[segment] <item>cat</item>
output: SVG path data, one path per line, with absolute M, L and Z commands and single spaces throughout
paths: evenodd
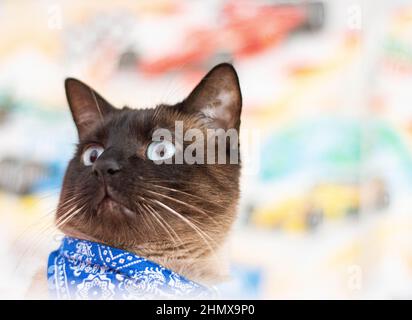
M 56 213 L 56 226 L 67 236 L 97 242 L 132 252 L 161 265 L 191 280 L 207 285 L 214 284 L 228 277 L 227 255 L 224 251 L 226 240 L 236 217 L 239 196 L 240 162 L 210 163 L 158 163 L 154 161 L 167 157 L 173 158 L 178 147 L 176 135 L 170 143 L 153 142 L 153 133 L 158 129 L 167 129 L 173 132 L 177 123 L 182 123 L 184 132 L 191 129 L 197 129 L 206 134 L 207 129 L 239 130 L 242 105 L 242 97 L 237 73 L 231 64 L 224 63 L 214 67 L 182 102 L 173 105 L 161 104 L 151 109 L 116 108 L 90 87 L 78 80 L 71 78 L 65 80 L 65 89 L 72 116 L 78 132 L 79 142 L 73 157 L 67 167 Z M 230 152 L 239 152 L 239 141 L 234 144 L 225 142 L 225 156 L 228 161 Z M 217 141 L 212 139 L 212 149 L 217 150 Z M 186 140 L 180 147 L 182 151 L 189 145 Z M 221 136 L 225 131 L 217 131 Z M 205 153 L 211 150 L 205 148 Z

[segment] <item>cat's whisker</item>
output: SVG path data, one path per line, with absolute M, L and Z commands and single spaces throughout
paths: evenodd
M 19 233 L 13 241 L 11 246 L 12 248 L 21 240 L 23 236 L 27 234 L 31 229 L 36 228 L 40 225 L 40 229 L 41 231 L 44 227 L 44 223 L 46 226 L 52 222 L 52 220 L 50 216 L 55 213 L 56 209 L 53 209 L 48 212 L 37 219 L 33 222 L 28 225 L 21 233 Z M 49 220 L 45 219 L 49 218 Z
M 79 208 L 79 204 L 81 203 L 78 203 L 67 209 L 65 209 L 66 212 L 59 217 L 55 219 L 55 223 L 54 224 L 57 230 L 59 227 L 61 222 L 72 215 L 74 211 L 75 211 Z
M 206 237 L 210 239 L 213 243 L 215 241 L 214 240 L 202 230 L 187 218 L 183 216 L 167 205 L 160 201 L 155 199 L 151 200 L 161 207 L 165 209 L 166 209 L 166 211 L 171 213 L 184 222 L 194 230 L 200 237 L 205 243 L 213 254 L 215 255 L 215 251 L 213 247 L 211 246 L 209 241 L 206 238 Z
M 63 219 L 60 219 L 60 222 L 56 223 L 56 228 L 58 229 L 65 225 L 69 222 L 85 208 L 87 204 L 85 203 L 79 207 L 75 208 L 72 212 Z
M 26 247 L 26 248 L 20 256 L 17 261 L 18 261 L 16 265 L 16 271 L 20 266 L 20 265 L 25 258 L 26 260 L 29 256 L 28 255 L 31 251 L 31 255 L 35 255 L 35 251 L 41 244 L 50 234 L 51 233 L 48 232 L 57 230 L 56 226 L 51 222 L 48 222 L 45 226 L 40 229 L 37 233 L 31 240 L 30 245 Z M 63 216 L 65 217 L 70 215 L 74 209 L 75 208 L 72 208 L 67 211 Z
M 209 203 L 213 205 L 221 208 L 224 209 L 225 207 L 217 203 L 209 201 L 201 197 L 176 189 L 160 185 L 154 184 L 151 185 L 158 188 L 160 188 L 174 192 L 186 195 L 202 201 L 203 202 Z
M 176 181 L 175 180 L 159 179 L 151 179 L 144 181 L 148 184 L 157 183 L 176 183 Z M 184 181 L 184 184 L 187 186 L 197 186 L 202 187 L 206 186 L 204 184 L 191 181 Z
M 45 221 L 46 224 L 50 224 L 50 221 L 45 220 L 45 219 L 50 217 L 50 215 L 55 214 L 57 210 L 58 209 L 54 208 L 48 211 L 48 212 L 37 219 L 29 225 L 17 236 L 13 242 L 12 247 L 28 232 L 31 228 L 35 227 L 41 223 L 43 223 Z M 66 205 L 68 203 L 72 200 L 74 200 L 74 198 L 70 198 L 62 204 L 62 206 Z M 39 232 L 45 227 L 43 226 L 41 226 Z
M 150 204 L 146 203 L 148 204 L 143 204 L 157 221 L 158 221 L 159 224 L 164 227 L 165 230 L 169 235 L 174 244 L 176 244 L 176 240 L 168 230 L 170 229 L 171 231 L 174 235 L 179 241 L 182 246 L 183 242 L 182 240 L 170 225 L 171 224 L 168 224 L 166 220 L 151 207 Z
M 21 256 L 19 260 L 20 261 L 24 258 L 26 258 L 29 251 L 34 252 L 33 248 L 35 248 L 40 245 L 41 242 L 48 236 L 50 231 L 54 231 L 58 230 L 59 226 L 59 222 L 66 218 L 68 218 L 76 209 L 76 207 L 71 207 L 73 208 L 66 210 L 68 211 L 58 219 L 54 223 L 50 222 L 45 226 L 39 230 L 32 240 L 30 246 L 28 246 Z
M 155 220 L 156 220 L 157 224 L 163 229 L 164 229 L 166 233 L 171 240 L 174 245 L 176 244 L 176 241 L 172 234 L 170 232 L 157 217 L 156 215 L 147 208 L 145 209 L 147 210 L 143 210 L 144 215 L 148 214 L 149 215 Z M 150 218 L 149 220 L 152 222 L 152 221 Z M 155 226 L 154 229 L 155 230 L 156 230 Z
M 150 205 L 147 200 L 143 197 L 139 196 L 138 198 L 142 201 L 140 202 L 141 203 L 137 202 L 136 203 L 139 207 L 141 210 L 141 214 L 142 212 L 144 220 L 145 220 L 146 213 L 147 214 L 154 218 L 162 228 L 165 228 L 163 224 L 159 221 L 155 215 L 156 213 Z M 170 233 L 168 229 L 165 229 L 165 231 L 166 231 L 173 242 L 174 243 L 176 243 L 175 239 L 173 237 Z M 150 218 L 149 220 L 154 229 L 155 231 L 156 229 Z
M 54 224 L 46 225 L 46 227 L 39 230 L 39 234 L 41 234 L 47 231 L 53 227 L 56 227 L 57 223 L 66 217 L 69 216 L 79 203 L 79 201 L 74 202 L 73 200 L 76 200 L 73 198 L 69 200 L 71 201 L 67 201 L 61 206 L 65 207 L 69 207 L 68 208 L 64 210 L 67 210 L 62 216 L 55 220 Z
M 185 202 L 172 197 L 170 197 L 161 193 L 151 190 L 147 190 L 147 192 L 154 194 L 175 202 L 185 206 L 191 209 L 204 215 L 210 220 L 217 225 L 219 225 L 219 223 L 211 216 L 204 211 L 196 207 Z
M 146 212 L 147 214 L 146 210 L 143 209 L 142 204 L 136 203 L 137 204 L 139 208 L 141 213 L 142 213 L 142 218 L 145 225 L 150 229 L 150 227 L 148 222 L 149 220 L 150 224 L 154 230 L 156 230 L 154 225 L 150 219 L 146 220 Z
M 46 220 L 45 225 L 40 226 L 40 229 L 39 229 L 31 240 L 30 245 L 26 247 L 26 249 L 19 258 L 18 261 L 17 265 L 20 265 L 22 259 L 27 257 L 27 254 L 30 250 L 30 252 L 34 252 L 34 248 L 38 247 L 43 240 L 49 235 L 49 231 L 53 230 L 54 228 L 54 223 L 51 221 L 47 221 Z M 17 241 L 32 227 L 39 223 L 38 222 L 30 225 L 23 233 L 18 236 L 14 242 L 13 248 Z M 51 213 L 55 213 L 56 210 L 50 210 L 52 211 L 48 213 L 44 216 L 39 219 L 42 220 L 48 217 Z M 73 199 L 73 198 L 69 198 L 64 204 L 66 207 Z M 71 210 L 68 210 L 67 214 L 71 214 L 70 213 Z
M 156 200 L 165 206 L 170 210 L 173 210 L 175 214 L 177 214 L 182 218 L 186 220 L 194 226 L 197 230 L 201 232 L 209 239 L 214 242 L 215 242 L 213 238 L 212 238 L 205 232 L 203 230 L 193 223 L 193 221 L 197 223 L 201 223 L 198 220 L 194 219 L 191 217 L 186 217 L 182 215 L 182 214 L 178 212 L 173 208 L 168 205 L 167 205 L 163 202 L 159 200 Z

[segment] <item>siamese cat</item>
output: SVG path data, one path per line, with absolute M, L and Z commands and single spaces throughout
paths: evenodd
M 206 285 L 217 283 L 227 277 L 227 258 L 222 250 L 236 216 L 239 195 L 240 161 L 230 161 L 232 152 L 239 153 L 239 142 L 228 142 L 225 135 L 230 130 L 239 133 L 242 100 L 238 77 L 232 65 L 225 63 L 213 68 L 184 100 L 174 105 L 161 104 L 149 109 L 116 108 L 89 86 L 71 77 L 65 81 L 67 99 L 79 139 L 74 155 L 68 164 L 63 183 L 56 215 L 56 227 L 67 236 L 100 243 L 131 252 L 150 260 L 190 279 Z M 193 141 L 178 141 L 175 124 L 181 124 L 183 135 L 193 128 L 204 134 L 203 142 L 207 142 L 209 146 L 193 148 Z M 174 159 L 177 153 L 195 155 L 196 159 L 210 157 L 207 153 L 213 151 L 217 158 L 219 141 L 223 143 L 223 161 L 187 161 L 186 156 L 178 163 Z M 32 290 L 47 292 L 46 271 L 41 270 L 32 285 Z M 154 140 L 155 133 L 160 129 L 170 130 L 172 139 Z M 217 132 L 213 139 L 208 136 L 208 129 Z M 190 153 L 185 152 L 192 145 Z

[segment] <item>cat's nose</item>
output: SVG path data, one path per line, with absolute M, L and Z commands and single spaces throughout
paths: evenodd
M 99 159 L 94 163 L 93 168 L 93 172 L 98 176 L 102 177 L 107 176 L 111 176 L 117 173 L 121 170 L 121 167 L 118 162 L 112 159 Z

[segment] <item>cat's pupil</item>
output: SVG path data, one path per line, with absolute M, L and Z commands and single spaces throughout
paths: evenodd
M 97 155 L 97 150 L 93 150 L 90 155 L 90 162 L 94 163 L 96 161 L 98 154 Z
M 165 153 L 165 148 L 164 150 L 163 146 L 159 152 L 159 156 L 161 157 L 164 157 Z

